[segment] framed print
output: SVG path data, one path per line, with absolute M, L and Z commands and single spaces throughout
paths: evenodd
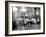
M 5 1 L 5 35 L 8 36 L 22 35 L 27 35 L 40 34 L 44 34 L 45 32 L 45 3 L 35 2 L 29 2 L 15 1 Z

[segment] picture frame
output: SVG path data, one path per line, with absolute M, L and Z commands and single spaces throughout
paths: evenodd
M 35 35 L 35 34 L 45 34 L 45 3 L 41 3 L 41 2 L 24 2 L 24 1 L 5 1 L 5 36 L 16 36 L 17 35 L 18 36 L 18 35 Z M 19 21 L 19 20 L 23 20 L 23 21 Z M 32 18 L 34 19 L 32 20 Z M 38 21 L 39 18 L 39 21 Z M 17 13 L 17 12 L 19 12 Z M 18 19 L 20 19 L 18 20 Z M 25 21 L 27 21 L 25 22 Z M 38 13 L 37 13 L 38 12 Z M 34 21 L 35 20 L 35 21 Z M 19 22 L 18 21 L 19 21 Z

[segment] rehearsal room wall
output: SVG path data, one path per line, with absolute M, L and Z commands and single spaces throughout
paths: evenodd
M 23 35 L 23 36 L 5 36 L 5 2 L 6 0 L 0 0 L 0 37 L 46 37 L 46 29 L 45 29 L 45 34 L 39 34 L 39 35 Z M 16 1 L 28 1 L 28 2 L 44 2 L 45 3 L 45 9 L 46 9 L 46 0 L 16 0 Z M 46 19 L 46 11 L 45 11 L 45 19 Z M 46 28 L 46 24 L 45 24 L 45 28 Z M 7 0 L 8 2 L 9 0 Z M 11 2 L 12 0 L 10 0 Z M 14 2 L 15 0 L 13 0 Z M 45 20 L 46 21 L 46 20 Z M 46 22 L 45 22 L 46 23 Z

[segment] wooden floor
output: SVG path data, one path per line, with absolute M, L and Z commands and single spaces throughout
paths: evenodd
M 34 24 L 36 25 L 27 26 L 23 27 L 25 26 L 17 26 L 17 30 L 29 30 L 40 29 L 40 25 L 38 24 Z

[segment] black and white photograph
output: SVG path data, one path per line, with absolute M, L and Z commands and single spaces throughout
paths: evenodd
M 39 34 L 44 34 L 45 30 L 45 4 L 44 3 L 34 2 L 27 2 L 15 1 L 6 1 L 5 4 L 5 19 L 6 17 L 5 25 L 5 29 L 6 33 L 4 34 L 9 35 L 23 35 L 30 34 L 28 35 Z
M 41 20 L 40 15 L 40 8 L 38 7 L 25 7 L 13 6 L 12 9 L 13 7 L 12 16 L 13 16 L 12 19 L 12 29 L 15 30 L 27 30 L 36 29 L 40 29 L 40 23 L 41 25 L 40 20 L 41 22 L 40 18 Z

